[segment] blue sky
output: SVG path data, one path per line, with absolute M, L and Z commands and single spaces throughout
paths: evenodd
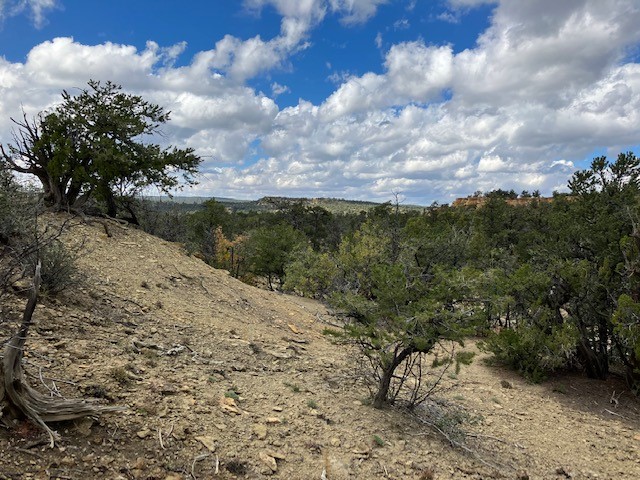
M 563 188 L 574 169 L 584 167 L 595 153 L 614 155 L 640 145 L 640 28 L 640 5 L 634 0 L 273 0 L 162 2 L 123 1 L 95 2 L 63 0 L 0 0 L 0 142 L 10 141 L 10 117 L 19 115 L 21 107 L 30 115 L 56 104 L 61 90 L 85 86 L 88 79 L 111 80 L 173 112 L 161 141 L 196 148 L 205 160 L 199 186 L 184 194 L 255 198 L 265 195 L 328 196 L 386 201 L 396 192 L 411 203 L 451 202 L 455 197 L 496 188 L 550 192 Z

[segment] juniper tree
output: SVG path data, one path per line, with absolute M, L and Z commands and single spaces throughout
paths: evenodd
M 101 83 L 92 79 L 77 96 L 63 90 L 61 103 L 52 109 L 42 112 L 31 119 L 23 113 L 22 119 L 11 119 L 16 127 L 11 144 L 0 145 L 0 161 L 4 167 L 13 171 L 37 177 L 43 189 L 45 204 L 55 210 L 82 208 L 87 199 L 94 198 L 104 203 L 108 215 L 115 216 L 118 210 L 118 203 L 134 197 L 147 187 L 154 186 L 165 192 L 179 185 L 181 177 L 187 184 L 194 183 L 194 176 L 201 159 L 189 148 L 164 147 L 147 141 L 152 136 L 160 133 L 160 127 L 169 120 L 169 114 L 162 107 L 146 101 L 142 97 L 123 92 L 122 87 L 111 82 Z

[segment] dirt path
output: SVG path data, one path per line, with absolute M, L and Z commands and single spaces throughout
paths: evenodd
M 483 460 L 448 445 L 442 437 L 398 411 L 376 411 L 365 404 L 366 391 L 355 374 L 353 350 L 332 344 L 321 332 L 332 319 L 318 302 L 260 290 L 243 284 L 193 258 L 184 256 L 181 248 L 135 230 L 112 226 L 113 237 L 107 237 L 101 226 L 80 225 L 67 238 L 68 243 L 85 242 L 81 266 L 86 279 L 82 288 L 55 300 L 45 300 L 36 312 L 37 325 L 28 344 L 27 370 L 33 374 L 33 383 L 58 395 L 93 397 L 130 408 L 124 414 L 54 426 L 64 438 L 53 451 L 43 446 L 40 433 L 26 423 L 11 432 L 0 430 L 0 478 L 89 478 L 158 479 L 255 478 L 320 479 L 324 471 L 327 479 L 428 479 L 431 471 L 436 479 L 539 478 L 640 479 L 640 415 L 638 401 L 623 393 L 617 406 L 609 403 L 612 392 L 624 389 L 614 382 L 592 382 L 579 377 L 562 377 L 542 385 L 531 385 L 509 372 L 478 361 L 446 381 L 454 387 L 442 399 L 463 406 L 476 423 L 467 427 L 475 436 L 468 442 Z M 3 306 L 10 318 L 17 318 L 22 302 Z M 5 322 L 0 327 L 5 339 L 12 324 Z M 513 388 L 503 388 L 501 380 L 507 381 Z

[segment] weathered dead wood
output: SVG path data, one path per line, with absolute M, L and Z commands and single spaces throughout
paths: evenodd
M 25 417 L 46 431 L 49 437 L 51 447 L 53 447 L 58 436 L 45 422 L 63 421 L 75 419 L 107 412 L 120 411 L 122 407 L 113 407 L 94 404 L 81 400 L 48 397 L 35 390 L 27 383 L 22 366 L 23 353 L 29 329 L 32 323 L 32 317 L 37 304 L 40 285 L 40 263 L 37 264 L 29 299 L 25 308 L 21 325 L 17 333 L 13 335 L 6 345 L 0 373 L 0 418 L 16 418 Z

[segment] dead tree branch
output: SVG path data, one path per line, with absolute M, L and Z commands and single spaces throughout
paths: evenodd
M 121 411 L 122 407 L 114 407 L 92 404 L 82 400 L 76 400 L 53 397 L 48 397 L 35 390 L 27 383 L 22 366 L 22 360 L 29 329 L 32 324 L 32 317 L 37 304 L 41 278 L 40 273 L 41 264 L 37 263 L 29 299 L 25 308 L 21 325 L 18 331 L 14 334 L 6 345 L 0 375 L 0 414 L 6 407 L 10 418 L 23 416 L 42 428 L 49 436 L 50 444 L 52 448 L 59 435 L 48 426 L 46 422 L 70 420 L 106 412 Z

